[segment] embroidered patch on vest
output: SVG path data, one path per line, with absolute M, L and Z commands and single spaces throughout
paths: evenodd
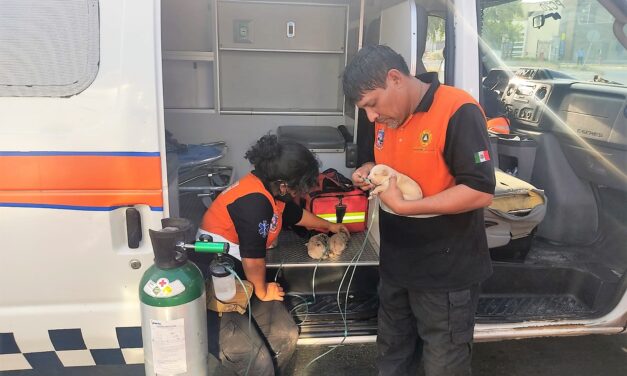
M 426 147 L 427 146 L 431 143 L 432 139 L 432 133 L 429 129 L 422 131 L 420 137 L 420 142 L 422 147 Z
M 375 147 L 378 149 L 382 149 L 384 141 L 384 129 L 379 129 L 377 133 L 376 138 Z
M 485 162 L 490 160 L 490 158 L 489 154 L 487 150 L 483 150 L 485 151 L 481 151 L 474 154 L 474 160 L 476 164 Z
M 263 221 L 259 223 L 258 228 L 259 226 L 259 233 L 262 237 L 266 238 L 268 234 L 270 228 L 270 224 L 268 224 L 267 220 L 263 220 Z

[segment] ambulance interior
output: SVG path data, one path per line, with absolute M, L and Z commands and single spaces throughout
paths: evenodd
M 402 53 L 416 72 L 437 71 L 441 82 L 450 84 L 454 81 L 455 41 L 452 13 L 444 0 L 317 0 L 314 4 L 300 1 L 161 0 L 163 90 L 171 216 L 184 216 L 198 223 L 207 207 L 223 187 L 251 170 L 243 156 L 248 147 L 261 136 L 285 126 L 303 127 L 304 133 L 332 136 L 301 140 L 317 153 L 324 169 L 332 167 L 349 177 L 364 151 L 354 150 L 356 138 L 367 137 L 371 126 L 343 98 L 340 73 L 361 44 L 385 43 Z M 481 48 L 481 100 L 488 115 L 498 115 L 499 107 L 510 120 L 510 134 L 493 134 L 491 155 L 498 167 L 499 182 L 493 206 L 486 209 L 486 226 L 495 273 L 484 283 L 477 313 L 478 323 L 493 323 L 591 318 L 600 317 L 615 307 L 627 287 L 627 209 L 627 89 L 622 85 L 592 83 L 548 74 L 541 69 L 512 71 L 490 63 L 491 51 Z M 268 277 L 287 285 L 288 303 L 304 338 L 343 337 L 347 327 L 349 337 L 376 334 L 378 259 L 376 222 L 369 233 L 354 233 L 347 250 L 338 261 L 316 261 L 308 257 L 304 243 L 308 240 L 285 230 L 277 248 L 267 252 Z M 509 1 L 483 0 L 481 8 L 498 6 Z M 611 137 L 602 140 L 593 137 L 598 128 Z M 496 99 L 496 110 L 487 101 Z

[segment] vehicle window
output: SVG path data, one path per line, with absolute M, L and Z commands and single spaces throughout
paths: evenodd
M 558 0 L 543 1 L 535 0 L 516 0 L 511 2 L 494 0 L 482 0 L 480 18 L 483 59 L 488 70 L 500 66 L 516 71 L 519 67 L 534 68 L 547 68 L 560 73 L 565 77 L 570 77 L 582 80 L 627 84 L 627 52 L 613 33 L 614 17 L 596 0 L 580 0 L 576 1 Z
M 0 14 L 2 18 L 0 25 L 0 96 L 29 96 L 62 97 L 76 95 L 88 87 L 94 80 L 98 71 L 99 61 L 99 0 L 1 0 L 0 5 Z
M 444 60 L 445 32 L 445 20 L 442 18 L 434 16 L 428 16 L 428 24 L 427 37 L 424 54 L 422 58 L 425 67 L 428 72 L 438 72 L 438 75 L 440 82 L 444 82 L 444 71 L 445 67 Z

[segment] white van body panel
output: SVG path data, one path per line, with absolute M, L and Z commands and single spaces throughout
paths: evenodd
M 454 86 L 462 89 L 468 92 L 479 102 L 480 84 L 480 79 L 477 74 L 479 71 L 479 59 L 477 27 L 476 6 L 475 1 L 454 0 L 453 5 L 455 36 Z
M 0 293 L 0 333 L 12 333 L 21 354 L 0 355 L 0 370 L 31 367 L 19 357 L 24 353 L 55 351 L 48 330 L 75 328 L 80 329 L 86 348 L 80 361 L 67 354 L 59 356 L 64 365 L 94 365 L 89 349 L 120 349 L 115 328 L 140 326 L 140 319 L 137 284 L 144 271 L 152 264 L 153 255 L 147 228 L 159 228 L 165 205 L 132 204 L 141 214 L 143 238 L 138 249 L 130 249 L 127 243 L 125 207 L 109 207 L 27 204 L 3 204 L 0 199 L 0 213 L 1 243 L 4 287 Z M 100 2 L 100 68 L 95 80 L 85 91 L 68 98 L 42 97 L 0 97 L 0 157 L 43 159 L 60 155 L 71 159 L 75 157 L 110 158 L 120 157 L 161 159 L 154 166 L 165 166 L 165 158 L 161 157 L 164 132 L 161 95 L 159 2 L 148 0 L 134 1 L 109 0 Z M 34 192 L 43 197 L 76 196 L 86 192 L 76 190 L 44 191 Z M 124 349 L 126 363 L 144 362 L 140 349 Z M 166 176 L 158 169 L 151 172 L 162 181 L 154 190 L 167 193 Z M 103 187 L 103 191 L 88 191 L 86 195 L 117 194 Z M 131 259 L 142 264 L 139 269 L 130 268 Z M 74 175 L 66 178 L 71 183 Z
M 156 136 L 158 129 L 158 107 L 161 101 L 157 97 L 157 90 L 160 86 L 160 74 L 157 70 L 156 62 L 161 53 L 155 36 L 159 34 L 159 25 L 155 13 L 158 8 L 158 2 L 145 0 L 129 2 L 114 0 L 100 2 L 100 67 L 96 79 L 86 90 L 70 98 L 28 97 L 1 97 L 0 102 L 0 118 L 5 126 L 1 127 L 0 150 L 33 151 L 123 151 L 158 152 L 159 144 Z

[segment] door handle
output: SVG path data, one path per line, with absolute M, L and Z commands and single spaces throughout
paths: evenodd
M 134 207 L 130 207 L 126 209 L 126 223 L 127 235 L 128 247 L 132 249 L 137 249 L 142 239 L 142 235 L 141 216 L 140 212 Z

